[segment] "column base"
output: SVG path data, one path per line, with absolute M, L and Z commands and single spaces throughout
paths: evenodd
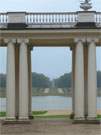
M 6 120 L 12 121 L 16 119 L 16 117 L 6 117 Z
M 101 124 L 101 121 L 99 120 L 88 120 L 84 119 L 86 120 L 75 120 L 74 119 L 73 124 Z
M 19 117 L 19 120 L 25 120 L 25 121 L 30 119 L 28 118 L 30 117 Z
M 88 115 L 87 120 L 96 120 L 96 117 L 89 117 Z
M 15 120 L 17 119 L 13 120 L 6 120 L 8 119 L 4 120 L 1 121 L 2 125 L 15 124 L 31 124 L 31 121 L 29 120 Z
M 83 117 L 74 117 L 74 120 L 78 121 L 85 120 L 85 118 Z

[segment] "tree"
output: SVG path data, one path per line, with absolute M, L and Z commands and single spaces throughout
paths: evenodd
M 71 86 L 71 80 L 72 76 L 71 78 L 71 73 L 65 73 L 65 74 L 56 79 L 54 79 L 55 85 L 56 87 L 63 88 L 70 88 Z
M 32 87 L 46 88 L 51 86 L 50 85 L 51 83 L 50 84 L 50 79 L 44 75 L 43 74 L 35 73 L 36 72 L 32 73 Z

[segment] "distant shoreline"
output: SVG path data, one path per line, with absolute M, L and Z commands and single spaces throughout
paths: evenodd
M 32 88 L 32 96 L 59 96 L 72 97 L 72 91 L 70 87 L 70 89 L 64 88 Z M 5 99 L 6 95 L 6 91 L 4 87 L 3 89 L 0 89 L 0 98 L 4 97 Z M 101 97 L 101 90 L 99 90 L 101 89 L 97 90 L 97 97 Z

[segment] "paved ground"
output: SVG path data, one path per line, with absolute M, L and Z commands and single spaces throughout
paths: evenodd
M 75 124 L 71 124 L 73 123 L 66 121 L 68 120 L 36 120 L 32 121 L 32 123 L 28 125 L 24 124 L 20 125 L 15 124 L 9 125 L 3 125 L 2 127 L 0 123 L 0 129 L 1 135 L 101 135 L 101 125 L 95 125 L 91 124 L 93 125 Z

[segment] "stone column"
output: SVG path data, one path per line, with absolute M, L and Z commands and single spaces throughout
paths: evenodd
M 31 61 L 31 48 L 29 46 L 28 51 L 28 76 L 29 80 L 28 78 L 29 82 L 29 118 L 32 118 L 32 74 Z
M 97 77 L 96 72 L 96 46 L 95 41 L 92 40 L 89 45 L 88 48 L 88 119 L 95 119 L 96 117 L 96 101 L 97 99 L 96 100 L 97 94 L 97 82 L 96 75 Z
M 6 110 L 7 114 L 7 119 L 15 119 L 15 44 L 14 46 L 15 40 L 9 40 L 11 41 L 6 41 L 4 42 L 8 42 L 7 49 L 7 112 Z
M 78 40 L 77 43 L 75 50 L 75 120 L 80 120 L 84 119 L 84 57 L 83 52 L 84 54 L 83 49 L 83 44 L 81 40 Z
M 27 45 L 28 41 L 26 40 L 22 40 L 24 39 L 17 41 L 20 42 L 20 58 L 19 73 L 19 119 L 24 120 L 28 119 L 28 103 L 29 99 L 28 94 L 28 61 L 27 52 L 28 52 L 27 48 L 28 50 Z
M 75 112 L 75 47 L 73 47 L 72 50 L 72 111 L 74 115 Z
M 16 100 L 16 119 L 18 119 L 19 113 L 19 45 L 16 45 L 15 48 L 15 90 L 16 98 L 15 96 Z
M 85 114 L 85 118 L 87 118 L 88 114 L 88 46 L 89 45 L 85 44 L 84 49 L 84 108 Z

